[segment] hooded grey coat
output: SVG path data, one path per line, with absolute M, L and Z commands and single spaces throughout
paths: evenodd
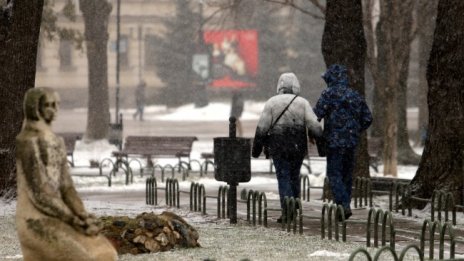
M 273 96 L 266 102 L 257 126 L 252 149 L 252 156 L 256 158 L 261 154 L 268 131 L 273 123 L 274 125 L 267 145 L 269 148 L 269 153 L 272 158 L 286 158 L 284 159 L 302 158 L 307 152 L 307 140 L 308 134 L 314 137 L 320 137 L 322 134 L 322 128 L 308 101 L 302 97 L 297 97 L 283 114 L 277 123 L 274 123 L 281 113 L 294 97 L 300 93 L 300 84 L 294 73 L 285 73 L 280 76 L 277 86 L 277 95 Z

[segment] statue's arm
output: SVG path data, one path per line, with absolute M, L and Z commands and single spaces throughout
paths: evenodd
M 60 188 L 63 200 L 65 203 L 71 210 L 74 214 L 78 216 L 82 219 L 85 220 L 89 215 L 85 209 L 84 205 L 77 192 L 75 188 L 70 174 L 66 156 L 65 152 L 62 156 L 60 168 L 61 168 L 61 186 Z M 63 140 L 60 140 L 60 147 L 63 149 L 60 151 L 66 151 L 65 146 Z
M 60 191 L 64 202 L 71 210 L 75 216 L 78 223 L 74 223 L 76 228 L 84 233 L 88 235 L 96 235 L 102 228 L 100 223 L 96 217 L 86 211 L 84 205 L 75 188 L 70 174 L 69 169 L 67 162 L 66 153 L 62 153 L 60 168 L 61 177 L 60 187 Z M 66 151 L 65 146 L 63 140 L 60 140 L 60 145 L 61 151 Z
M 67 205 L 62 201 L 53 185 L 48 183 L 46 166 L 42 159 L 46 159 L 48 155 L 40 154 L 46 152 L 39 150 L 38 139 L 31 139 L 21 142 L 23 143 L 19 150 L 21 160 L 24 174 L 27 184 L 27 191 L 33 205 L 40 211 L 49 216 L 57 218 L 71 224 L 75 221 L 75 216 Z
M 77 192 L 73 186 L 65 186 L 62 188 L 62 192 L 63 200 L 73 213 L 83 219 L 87 218 L 89 215 L 85 209 L 81 199 L 79 197 Z

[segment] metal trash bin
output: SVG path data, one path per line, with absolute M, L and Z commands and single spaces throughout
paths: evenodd
M 219 137 L 214 139 L 214 153 L 215 175 L 215 179 L 218 181 L 223 181 L 229 183 L 249 182 L 251 178 L 251 150 L 250 139 L 242 138 Z
M 218 181 L 222 181 L 228 183 L 229 187 L 227 200 L 229 217 L 230 217 L 230 224 L 237 224 L 237 186 L 239 182 L 248 182 L 251 178 L 251 140 L 246 138 L 236 138 L 236 121 L 235 117 L 230 117 L 229 122 L 229 137 L 220 137 L 214 138 L 214 155 L 215 179 Z
M 116 145 L 119 149 L 120 150 L 122 149 L 123 135 L 123 127 L 122 122 L 120 123 L 110 123 L 109 125 L 108 140 L 110 144 L 112 144 Z

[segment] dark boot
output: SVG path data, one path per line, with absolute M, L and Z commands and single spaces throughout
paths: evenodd
M 350 208 L 346 209 L 344 211 L 345 216 L 345 220 L 349 219 L 352 215 L 352 212 Z
M 352 215 L 352 212 L 350 208 L 346 209 L 345 207 L 344 212 L 344 220 L 345 220 L 349 219 Z M 338 215 L 338 221 L 340 221 L 340 223 L 343 219 L 341 215 Z

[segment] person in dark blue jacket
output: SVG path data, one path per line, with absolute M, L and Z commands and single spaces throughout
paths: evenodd
M 328 149 L 327 154 L 327 174 L 335 203 L 344 207 L 346 219 L 352 215 L 350 206 L 352 185 L 352 175 L 355 164 L 355 150 L 359 141 L 361 132 L 367 129 L 372 124 L 372 115 L 363 97 L 356 91 L 349 87 L 347 69 L 344 65 L 332 64 L 322 77 L 325 81 L 328 87 L 322 93 L 314 109 L 313 109 L 319 121 L 324 119 L 324 128 L 323 135 L 327 142 Z

